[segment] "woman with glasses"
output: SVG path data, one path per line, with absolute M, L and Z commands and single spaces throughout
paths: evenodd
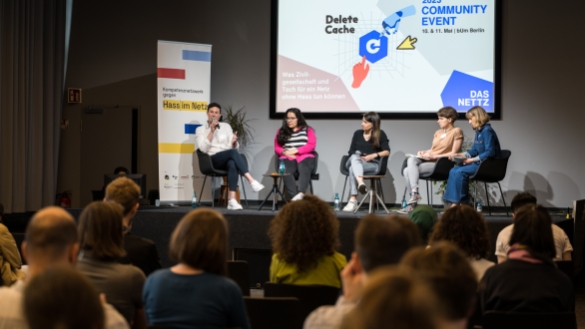
M 302 200 L 309 186 L 312 173 L 316 165 L 314 152 L 316 145 L 316 138 L 313 127 L 308 126 L 301 112 L 298 108 L 291 108 L 286 111 L 282 126 L 278 131 L 274 140 L 274 146 L 276 155 L 284 162 L 285 168 L 285 172 L 290 175 L 283 177 L 285 189 L 292 198 L 292 201 Z M 298 171 L 298 179 L 299 183 L 297 188 L 294 175 Z
M 364 114 L 361 125 L 362 129 L 356 131 L 353 136 L 349 151 L 349 158 L 345 166 L 349 170 L 350 193 L 350 199 L 342 211 L 353 212 L 357 206 L 357 195 L 358 191 L 364 195 L 367 189 L 363 179 L 363 174 L 377 174 L 380 170 L 382 163 L 381 159 L 390 155 L 389 139 L 383 130 L 380 129 L 381 123 L 379 115 L 375 112 L 369 112 Z

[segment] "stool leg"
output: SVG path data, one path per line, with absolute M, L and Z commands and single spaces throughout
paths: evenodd
M 381 203 L 386 212 L 387 213 L 389 214 L 390 213 L 388 209 L 387 209 L 383 200 L 377 193 L 376 196 Z
M 354 211 L 354 213 L 356 213 L 362 205 L 366 199 L 367 198 L 368 198 L 371 192 L 371 191 L 372 190 L 368 191 L 366 195 L 364 196 L 359 204 Z
M 509 215 L 505 199 L 503 195 L 503 194 L 500 183 L 498 181 L 497 184 L 498 184 L 502 199 L 504 203 L 506 211 L 506 215 L 509 216 Z
M 489 196 L 487 188 L 487 184 L 488 183 L 484 182 L 484 186 L 486 193 L 486 198 L 488 206 L 488 210 L 490 217 L 491 215 L 491 207 L 489 201 Z
M 246 204 L 246 208 L 248 209 L 249 208 L 246 192 L 244 185 L 243 178 L 244 177 L 240 176 L 241 182 L 241 186 L 244 196 Z
M 348 176 L 345 177 L 344 186 L 342 192 L 342 194 L 340 200 L 343 201 L 343 198 L 346 186 L 348 180 Z M 348 197 L 348 202 L 349 200 L 349 195 Z
M 198 205 L 201 205 L 202 194 L 204 189 L 204 187 L 207 177 L 207 175 L 205 175 L 203 184 L 202 185 L 201 191 L 200 192 L 198 201 Z

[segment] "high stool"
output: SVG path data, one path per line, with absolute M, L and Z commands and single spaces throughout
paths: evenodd
M 356 213 L 366 199 L 369 197 L 369 213 L 373 213 L 373 207 L 374 201 L 379 202 L 383 207 L 385 211 L 389 214 L 390 212 L 386 207 L 383 200 L 377 192 L 376 187 L 378 184 L 381 190 L 381 180 L 385 175 L 366 175 L 362 176 L 364 180 L 370 180 L 370 188 L 359 204 L 354 211 Z

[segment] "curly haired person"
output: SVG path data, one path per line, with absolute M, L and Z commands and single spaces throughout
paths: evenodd
M 339 244 L 338 238 L 339 222 L 327 203 L 312 195 L 305 195 L 303 199 L 284 206 L 271 222 L 269 232 L 272 243 L 273 254 L 270 269 L 270 282 L 300 285 L 323 285 L 341 288 L 340 272 L 347 264 L 346 257 L 336 251 Z
M 495 264 L 486 258 L 490 250 L 488 229 L 485 220 L 481 214 L 471 207 L 466 205 L 447 209 L 435 227 L 430 239 L 430 244 L 440 241 L 450 241 L 456 245 L 467 254 L 471 266 L 475 272 L 479 282 L 487 269 Z

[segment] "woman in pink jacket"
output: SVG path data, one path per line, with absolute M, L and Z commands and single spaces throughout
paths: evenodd
M 309 187 L 311 175 L 316 165 L 315 158 L 316 137 L 313 128 L 307 125 L 304 117 L 299 109 L 295 108 L 291 108 L 286 111 L 282 126 L 278 131 L 274 140 L 275 152 L 284 163 L 285 167 L 285 172 L 291 175 L 283 177 L 285 187 L 289 195 L 292 196 L 292 201 L 301 200 Z M 298 188 L 297 188 L 294 175 L 298 171 Z

